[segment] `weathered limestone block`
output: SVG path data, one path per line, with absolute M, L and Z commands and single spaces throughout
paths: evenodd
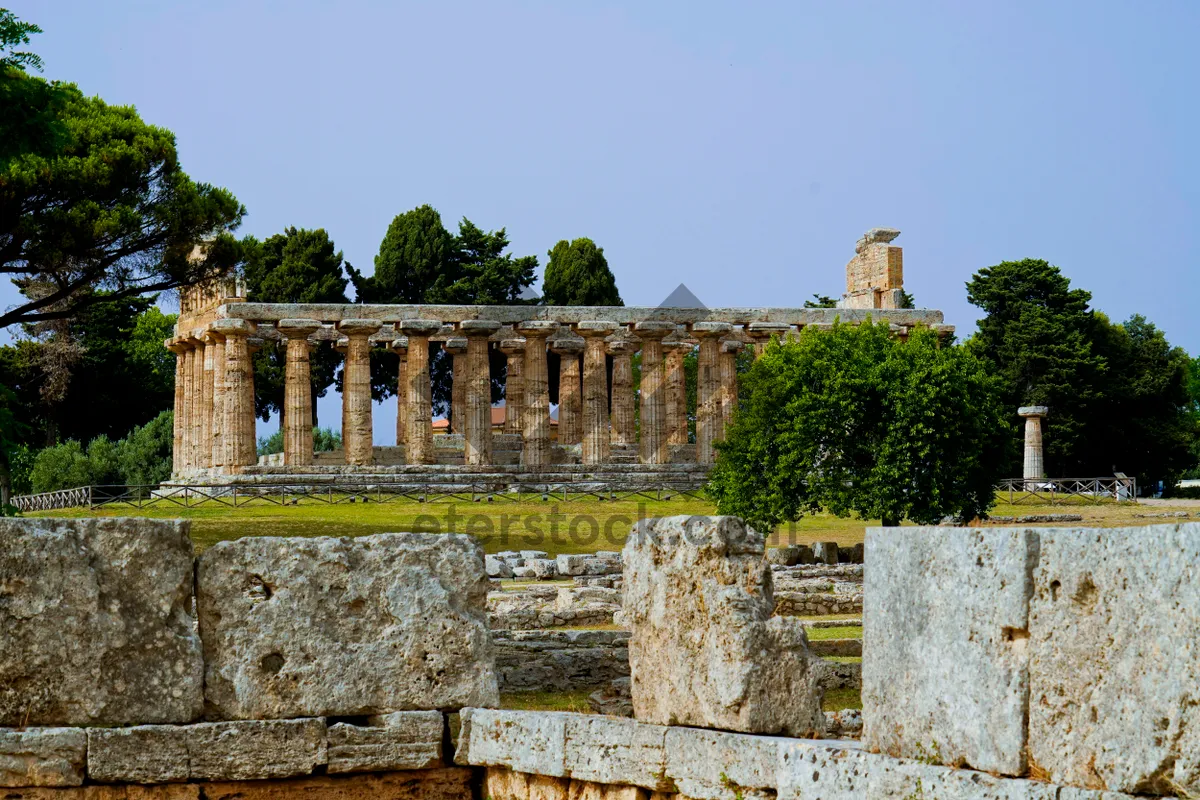
M 316 766 L 327 763 L 326 726 L 322 719 L 301 719 L 202 723 L 184 726 L 152 725 L 113 729 L 93 728 L 88 730 L 88 775 L 91 780 L 110 783 L 163 783 L 193 780 L 252 780 L 290 777 L 311 774 Z
M 369 718 L 367 727 L 338 722 L 329 726 L 327 735 L 328 749 L 328 773 L 367 772 L 425 769 L 444 766 L 442 748 L 444 721 L 442 714 L 436 711 L 403 711 Z
M 464 766 L 503 766 L 515 771 L 557 777 L 568 777 L 565 764 L 566 721 L 570 714 L 563 712 L 528 712 L 470 708 L 462 710 L 460 732 L 454 762 Z
M 450 768 L 427 770 L 395 772 L 381 774 L 314 777 L 281 781 L 265 781 L 203 784 L 203 800 L 364 800 L 472 800 L 471 770 Z
M 816 563 L 823 563 L 829 565 L 837 565 L 839 556 L 839 548 L 837 542 L 814 542 L 811 547 L 814 558 Z
M 470 536 L 399 533 L 350 538 L 293 538 L 255 537 L 217 544 L 202 555 L 198 568 L 198 603 L 205 654 L 207 707 L 210 717 L 230 719 L 381 714 L 399 710 L 456 709 L 466 705 L 493 706 L 499 703 L 492 644 L 484 607 L 488 584 L 481 547 Z
M 487 577 L 500 578 L 510 578 L 514 577 L 514 573 L 513 569 L 505 560 L 489 554 L 485 556 L 485 566 Z
M 529 783 L 532 776 L 525 773 L 510 770 L 503 767 L 489 767 L 486 772 L 484 797 L 494 800 L 529 800 L 530 794 Z M 552 779 L 564 782 L 564 787 L 570 783 L 568 779 Z
M 152 722 L 189 722 L 202 712 L 202 667 L 200 641 L 192 612 L 193 550 L 186 522 L 118 518 L 85 520 L 47 519 L 0 519 L 0 725 L 104 725 Z
M 69 788 L 14 788 L 5 790 L 3 796 L 4 800 L 202 800 L 199 784 L 164 784 L 152 786 L 126 785 L 116 786 L 94 785 Z M 222 800 L 233 800 L 226 795 Z
M 568 792 L 565 796 L 566 800 L 647 800 L 649 793 L 644 789 L 633 786 L 611 785 L 571 779 Z
M 867 530 L 863 638 L 868 642 L 863 667 L 864 742 L 868 748 L 894 756 L 922 759 L 1010 775 L 1025 775 L 1027 678 L 1030 572 L 1036 553 L 1036 534 L 1023 529 L 919 528 L 874 528 Z
M 665 777 L 667 764 L 666 739 L 669 729 L 661 726 L 640 724 L 631 719 L 574 714 L 566 720 L 565 767 L 573 779 L 613 784 L 628 784 L 651 789 L 667 790 L 673 788 Z
M 764 558 L 764 537 L 733 517 L 677 517 L 641 521 L 627 541 L 622 559 L 625 564 L 623 622 L 631 628 L 630 659 L 634 715 L 641 721 L 672 725 L 690 725 L 760 733 L 785 733 L 797 736 L 820 735 L 824 722 L 814 666 L 803 627 L 795 618 L 771 617 L 775 607 L 770 569 Z
M 0 787 L 56 787 L 79 786 L 83 781 L 85 772 L 87 745 L 86 731 L 80 728 L 57 728 L 51 727 L 19 730 L 0 729 Z
M 746 798 L 772 797 L 775 789 L 780 745 L 790 740 L 774 737 L 756 736 L 690 728 L 668 728 L 666 736 L 666 773 L 682 795 L 699 800 L 732 800 L 738 796 Z
M 1115 529 L 1041 529 L 1030 614 L 1029 748 L 1031 760 L 1055 782 L 1141 794 L 1200 794 L 1200 582 L 1195 569 L 1200 560 L 1200 523 Z

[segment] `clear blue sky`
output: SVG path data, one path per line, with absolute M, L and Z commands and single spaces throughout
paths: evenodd
M 940 308 L 964 335 L 972 330 L 977 311 L 965 302 L 964 283 L 977 268 L 1008 259 L 1045 257 L 1094 295 L 1094 305 L 1117 320 L 1142 312 L 1191 352 L 1200 351 L 1200 156 L 1197 149 L 1200 2 L 811 3 L 589 2 L 105 2 L 6 0 L 16 14 L 45 28 L 34 47 L 46 60 L 45 76 L 75 81 L 84 92 L 137 107 L 144 119 L 175 131 L 184 167 L 194 178 L 229 187 L 249 209 L 242 231 L 267 236 L 289 225 L 326 228 L 351 262 L 368 271 L 388 223 L 398 212 L 430 202 L 451 226 L 464 215 L 485 228 L 507 227 L 515 253 L 544 255 L 557 239 L 589 235 L 603 247 L 627 304 L 656 304 L 682 280 L 708 305 L 798 305 L 814 292 L 837 295 L 855 239 L 871 226 L 901 228 L 907 285 L 921 306 Z M 323 400 L 321 421 L 337 424 L 337 399 Z M 388 411 L 377 424 L 380 442 L 392 442 Z

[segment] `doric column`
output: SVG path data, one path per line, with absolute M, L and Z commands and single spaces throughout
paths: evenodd
M 666 380 L 663 354 L 662 339 L 677 329 L 674 323 L 663 321 L 643 321 L 635 324 L 634 333 L 642 342 L 641 380 L 640 391 L 640 459 L 642 463 L 662 464 L 669 462 L 669 450 L 666 426 Z
M 253 373 L 248 337 L 255 329 L 255 324 L 241 319 L 218 319 L 213 324 L 213 328 L 225 338 L 225 462 L 228 471 L 233 474 L 257 462 L 255 431 L 255 411 Z
M 580 357 L 583 351 L 583 342 L 574 337 L 568 338 L 562 335 L 550 341 L 550 350 L 560 356 L 558 403 L 558 443 L 567 445 L 580 444 L 582 435 L 582 409 Z
M 204 366 L 206 349 L 203 340 L 199 338 L 192 338 L 194 353 L 192 364 L 191 390 L 189 399 L 190 413 L 189 463 L 192 469 L 197 470 L 203 468 L 204 464 L 202 456 L 205 408 L 204 403 Z
M 429 336 L 441 330 L 441 322 L 434 320 L 403 320 L 400 326 L 408 341 L 407 376 L 407 406 L 406 464 L 432 464 L 435 460 L 432 441 L 431 412 L 431 381 L 429 367 Z
M 174 405 L 173 410 L 173 444 L 172 475 L 177 476 L 183 472 L 183 459 L 186 393 L 186 357 L 187 349 L 179 339 L 170 339 L 165 342 L 166 348 L 175 354 L 176 360 Z
M 209 346 L 213 352 L 213 362 L 214 366 L 211 414 L 211 436 L 209 446 L 211 453 L 211 465 L 215 470 L 224 473 L 226 465 L 226 452 L 224 442 L 224 433 L 226 390 L 226 377 L 225 373 L 226 357 L 226 339 L 218 330 L 211 330 L 206 334 L 211 339 Z
M 1023 477 L 1027 481 L 1039 481 L 1045 479 L 1042 426 L 1042 420 L 1048 413 L 1048 406 L 1030 406 L 1018 408 L 1018 415 L 1026 419 L 1025 430 Z
M 198 466 L 202 468 L 211 468 L 213 464 L 212 442 L 213 420 L 213 405 L 215 377 L 215 346 L 218 336 L 206 331 L 201 337 L 204 346 L 203 351 L 202 380 L 199 388 L 201 416 L 199 431 L 199 445 Z
M 464 433 L 465 410 L 467 386 L 469 382 L 468 370 L 466 365 L 467 359 L 467 340 L 461 336 L 445 340 L 442 344 L 443 351 L 452 358 L 451 374 L 452 384 L 450 420 L 450 431 L 457 434 Z
M 737 357 L 744 345 L 741 341 L 734 339 L 727 339 L 720 342 L 720 353 L 719 357 L 720 373 L 722 425 L 722 438 L 726 435 L 738 404 Z
M 185 337 L 180 340 L 180 345 L 183 349 L 183 375 L 184 392 L 182 413 L 181 468 L 183 472 L 190 472 L 194 465 L 193 458 L 193 441 L 192 418 L 193 397 L 195 389 L 194 376 L 194 369 L 196 354 L 194 343 L 189 337 Z
M 522 434 L 522 413 L 525 405 L 523 372 L 525 339 L 511 338 L 500 341 L 500 350 L 507 356 L 505 387 L 505 433 L 514 434 Z
M 379 330 L 381 323 L 375 320 L 349 319 L 337 323 L 337 329 L 349 339 L 348 343 L 343 378 L 343 416 L 345 427 L 342 432 L 345 462 L 349 466 L 366 466 L 373 463 L 373 430 L 370 361 L 370 336 Z
M 546 340 L 559 326 L 555 321 L 524 321 L 515 327 L 526 339 L 524 375 L 526 404 L 522 414 L 524 440 L 522 454 L 522 463 L 533 468 L 551 464 L 551 446 L 549 434 L 549 396 L 546 361 Z
M 609 400 L 607 370 L 606 338 L 620 328 L 619 323 L 607 321 L 583 321 L 574 325 L 576 332 L 584 337 L 582 420 L 582 463 L 587 464 L 599 464 L 609 460 L 610 450 Z
M 278 330 L 287 338 L 286 348 L 285 389 L 283 416 L 284 464 L 288 466 L 312 465 L 313 461 L 313 418 L 309 337 L 322 327 L 320 321 L 312 319 L 283 319 L 277 325 Z
M 613 357 L 611 414 L 612 422 L 611 444 L 615 446 L 629 446 L 637 444 L 636 417 L 632 370 L 632 355 L 639 349 L 640 343 L 632 339 L 624 339 L 607 343 L 606 351 Z
M 405 444 L 407 433 L 407 369 L 408 341 L 406 337 L 398 337 L 392 341 L 391 348 L 398 356 L 399 360 L 397 390 L 396 445 L 401 446 Z
M 491 403 L 491 385 L 489 351 L 489 337 L 500 328 L 500 323 L 490 320 L 465 320 L 458 325 L 460 330 L 467 338 L 467 351 L 466 358 L 467 382 L 464 425 L 464 464 L 469 465 L 490 465 L 492 460 Z
M 719 338 L 732 331 L 732 325 L 721 322 L 698 322 L 690 326 L 692 335 L 698 338 L 700 343 L 697 365 L 696 459 L 699 464 L 710 464 L 714 459 L 713 442 L 724 438 L 722 399 L 722 389 L 719 359 Z
M 689 441 L 688 426 L 686 377 L 684 361 L 687 354 L 691 352 L 694 346 L 691 342 L 676 339 L 663 342 L 666 388 L 666 427 L 668 444 L 672 446 L 688 445 Z
M 794 327 L 786 323 L 776 322 L 751 322 L 746 328 L 747 333 L 755 343 L 755 358 L 761 357 L 767 345 L 773 337 L 777 338 L 781 341 L 785 340 Z

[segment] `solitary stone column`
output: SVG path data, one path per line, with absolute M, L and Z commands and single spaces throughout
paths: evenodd
M 677 339 L 663 342 L 666 383 L 666 403 L 667 437 L 669 446 L 681 446 L 689 444 L 686 379 L 684 362 L 686 355 L 694 348 L 691 343 Z
M 203 468 L 204 463 L 202 458 L 205 408 L 204 403 L 204 369 L 206 348 L 202 339 L 193 337 L 194 356 L 192 363 L 191 391 L 190 398 L 190 436 L 189 459 L 191 467 L 195 470 Z
M 431 383 L 429 367 L 429 336 L 441 330 L 441 322 L 434 320 L 403 320 L 400 326 L 408 341 L 407 376 L 407 407 L 406 463 L 411 464 L 432 464 L 435 460 L 432 441 L 431 412 Z
M 213 352 L 214 373 L 213 378 L 213 392 L 211 412 L 211 437 L 210 444 L 212 467 L 219 472 L 225 472 L 227 454 L 224 443 L 224 433 L 226 390 L 226 346 L 225 337 L 216 330 L 210 330 L 207 335 L 212 338 L 209 346 Z
M 505 433 L 514 434 L 522 434 L 522 414 L 525 403 L 524 379 L 523 375 L 525 340 L 516 338 L 502 340 L 500 344 L 501 352 L 507 356 L 505 387 Z
M 580 356 L 583 350 L 583 344 L 578 339 L 560 337 L 550 342 L 550 350 L 560 356 L 558 426 L 558 443 L 569 445 L 581 443 L 582 434 L 582 419 Z
M 522 464 L 532 467 L 541 467 L 551 464 L 551 446 L 549 434 L 549 397 L 546 358 L 546 341 L 548 336 L 558 328 L 558 323 L 551 321 L 535 320 L 520 323 L 516 328 L 526 339 L 524 371 L 526 405 L 523 412 L 524 440 L 522 454 Z
M 342 434 L 345 459 L 346 464 L 352 466 L 365 466 L 373 463 L 373 428 L 370 367 L 370 336 L 379 330 L 381 323 L 375 320 L 349 319 L 338 323 L 337 328 L 349 339 L 344 367 L 343 386 L 344 429 Z
M 642 342 L 640 401 L 640 459 L 642 463 L 662 464 L 669 462 L 669 448 L 666 427 L 666 378 L 663 357 L 662 339 L 677 329 L 674 323 L 663 321 L 642 321 L 633 326 L 635 333 Z
M 720 371 L 720 337 L 728 334 L 733 329 L 731 324 L 719 322 L 699 322 L 690 326 L 692 334 L 700 340 L 697 367 L 697 400 L 696 441 L 697 461 L 702 464 L 712 463 L 714 459 L 713 442 L 724 438 L 724 419 L 722 405 L 722 387 Z
M 1033 480 L 1037 481 L 1045 478 L 1043 447 L 1042 420 L 1048 413 L 1048 406 L 1031 406 L 1018 408 L 1018 415 L 1026 419 L 1023 478 L 1027 481 Z
M 727 339 L 720 342 L 720 356 L 719 354 L 722 425 L 722 438 L 726 437 L 738 404 L 737 362 L 738 355 L 743 347 L 743 343 L 735 339 Z
M 467 341 L 464 337 L 448 339 L 442 343 L 443 352 L 452 357 L 451 375 L 452 385 L 450 420 L 450 431 L 457 434 L 462 434 L 464 430 L 466 395 L 469 379 L 467 365 Z
M 201 410 L 199 450 L 199 467 L 204 468 L 211 468 L 213 464 L 212 444 L 214 387 L 215 381 L 215 364 L 214 366 L 216 336 L 206 331 L 201 338 L 204 343 L 202 377 L 200 389 L 200 404 Z
M 466 368 L 468 381 L 466 390 L 464 436 L 464 464 L 469 465 L 488 465 L 492 463 L 491 390 L 489 350 L 489 337 L 500 328 L 500 323 L 490 320 L 464 320 L 459 325 L 459 329 L 467 338 Z
M 755 341 L 755 358 L 760 358 L 765 351 L 767 345 L 773 337 L 778 338 L 781 342 L 786 340 L 793 327 L 787 323 L 775 322 L 752 322 L 746 328 L 747 333 Z
M 600 464 L 608 461 L 610 453 L 609 399 L 607 369 L 607 358 L 605 337 L 611 335 L 620 327 L 616 322 L 604 321 L 581 321 L 573 327 L 585 340 L 583 363 L 582 441 L 582 463 L 587 464 Z
M 187 373 L 186 359 L 187 349 L 179 339 L 171 339 L 166 342 L 167 349 L 174 353 L 176 357 L 175 388 L 173 412 L 173 458 L 172 475 L 179 476 L 184 468 L 184 439 L 186 392 L 185 377 Z
M 407 434 L 407 365 L 408 341 L 406 337 L 397 337 L 391 344 L 392 349 L 399 357 L 397 396 L 396 439 L 397 446 L 404 446 Z
M 226 362 L 225 367 L 225 431 L 226 465 L 230 473 L 239 473 L 243 467 L 257 463 L 255 432 L 254 386 L 248 337 L 256 329 L 253 323 L 240 319 L 218 319 L 213 324 L 214 329 L 225 337 Z
M 283 419 L 284 462 L 288 467 L 313 464 L 313 435 L 310 348 L 308 337 L 322 327 L 320 321 L 311 319 L 283 319 L 277 325 L 278 330 L 287 338 L 286 347 L 285 388 Z
M 611 414 L 612 420 L 612 446 L 631 446 L 637 444 L 636 420 L 631 358 L 639 347 L 639 343 L 631 339 L 625 339 L 607 343 L 607 352 L 613 357 Z

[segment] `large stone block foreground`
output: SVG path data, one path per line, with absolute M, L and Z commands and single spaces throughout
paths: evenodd
M 680 516 L 640 521 L 625 545 L 623 619 L 632 632 L 629 648 L 634 714 L 639 721 L 707 727 L 749 732 L 815 736 L 823 730 L 821 695 L 804 628 L 797 619 L 773 616 L 775 606 L 770 568 L 765 559 L 764 537 L 734 517 Z
M 248 538 L 217 544 L 201 555 L 197 572 L 198 607 L 204 646 L 206 715 L 214 719 L 261 719 L 318 716 L 377 715 L 399 710 L 498 705 L 498 690 L 485 606 L 488 584 L 480 546 L 469 536 L 398 533 L 352 538 Z
M 866 651 L 863 670 L 864 743 L 869 749 L 1016 775 L 1039 775 L 1059 783 L 1090 789 L 1152 794 L 1200 793 L 1200 573 L 1200 523 L 1117 529 L 870 529 L 867 535 L 864 624 Z
M 186 522 L 115 518 L 84 520 L 52 519 L 0 519 L 0 725 L 114 725 L 150 722 L 185 723 L 198 718 L 202 710 L 203 671 L 200 642 L 193 613 L 193 551 Z

